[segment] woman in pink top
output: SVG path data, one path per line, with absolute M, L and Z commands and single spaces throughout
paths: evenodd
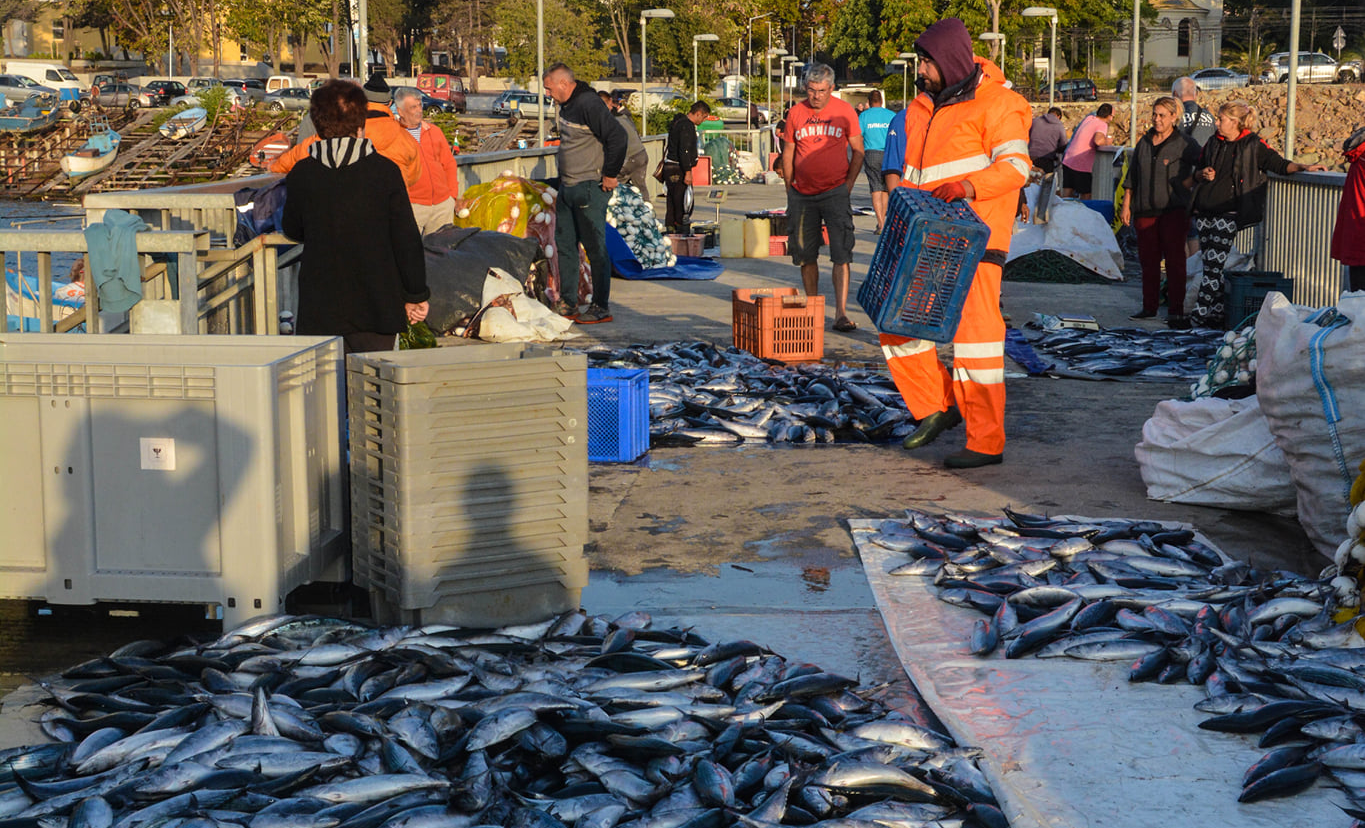
M 1109 145 L 1108 128 L 1113 115 L 1112 105 L 1105 103 L 1100 106 L 1095 114 L 1086 117 L 1076 129 L 1063 157 L 1062 183 L 1060 193 L 1064 198 L 1079 194 L 1081 199 L 1089 199 L 1092 192 L 1092 173 L 1097 147 Z

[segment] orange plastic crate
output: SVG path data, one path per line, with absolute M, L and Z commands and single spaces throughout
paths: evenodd
M 787 248 L 788 236 L 769 236 L 769 255 L 773 257 L 780 257 L 787 255 Z
M 733 324 L 733 344 L 760 357 L 791 362 L 819 361 L 823 356 L 824 334 L 824 296 L 807 297 L 794 288 L 737 289 L 732 292 Z

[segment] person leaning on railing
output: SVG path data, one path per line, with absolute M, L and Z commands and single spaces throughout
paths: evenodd
M 1342 192 L 1331 242 L 1331 256 L 1348 268 L 1350 291 L 1365 291 L 1365 159 L 1365 127 L 1360 127 L 1344 142 L 1343 149 L 1349 168 Z

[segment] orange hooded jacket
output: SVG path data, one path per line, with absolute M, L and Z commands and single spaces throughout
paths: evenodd
M 393 161 L 400 169 L 406 186 L 410 188 L 418 181 L 421 175 L 420 151 L 417 143 L 393 116 L 388 107 L 382 104 L 368 102 L 368 118 L 365 123 L 365 137 L 369 139 L 377 152 Z M 308 155 L 308 147 L 318 140 L 317 135 L 306 139 L 279 156 L 268 169 L 273 173 L 287 174 L 293 166 Z

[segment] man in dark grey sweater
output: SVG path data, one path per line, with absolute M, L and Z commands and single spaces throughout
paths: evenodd
M 562 299 L 575 308 L 574 317 L 581 325 L 610 322 L 609 296 L 612 271 L 605 244 L 606 211 L 611 191 L 618 185 L 617 177 L 625 160 L 627 141 L 624 131 L 595 91 L 587 84 L 577 80 L 566 65 L 558 62 L 548 70 L 543 79 L 545 89 L 559 105 L 557 120 L 560 142 L 557 158 L 560 183 L 556 204 L 556 245 L 560 276 Z M 591 304 L 586 311 L 577 312 L 579 259 L 578 248 L 580 242 L 585 249 L 591 270 L 592 292 Z

